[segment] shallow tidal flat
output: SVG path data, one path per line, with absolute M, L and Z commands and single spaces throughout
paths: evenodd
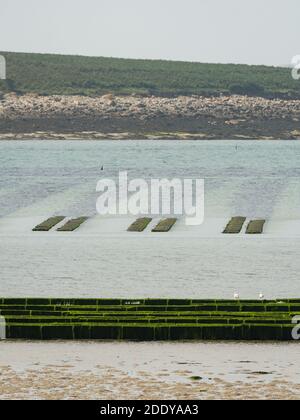
M 174 343 L 142 343 L 90 342 L 54 342 L 50 343 L 34 342 L 2 341 L 0 345 L 0 399 L 7 399 L 174 399 L 300 399 L 299 345 L 292 343 L 288 344 L 256 343 L 192 343 L 188 342 Z

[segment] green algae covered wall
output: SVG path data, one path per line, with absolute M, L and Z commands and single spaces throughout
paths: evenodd
M 259 301 L 253 300 L 234 301 L 230 300 L 170 299 L 113 299 L 17 298 L 0 298 L 0 315 L 5 317 L 7 325 L 7 338 L 16 339 L 37 339 L 41 340 L 60 339 L 78 339 L 151 340 L 292 340 L 292 318 L 296 315 L 300 315 L 300 299 L 270 300 Z

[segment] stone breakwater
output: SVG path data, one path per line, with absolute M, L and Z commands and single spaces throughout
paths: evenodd
M 104 95 L 100 97 L 68 96 L 48 96 L 7 94 L 3 96 L 0 102 L 0 138 L 55 138 L 59 139 L 68 138 L 112 138 L 116 139 L 135 138 L 151 138 L 212 139 L 216 138 L 267 139 L 279 138 L 286 139 L 300 139 L 300 100 L 277 100 L 239 96 L 225 96 L 210 98 L 194 96 L 170 98 Z

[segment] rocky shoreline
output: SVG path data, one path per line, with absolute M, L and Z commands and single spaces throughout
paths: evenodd
M 108 139 L 122 140 L 127 139 L 180 139 L 184 140 L 219 139 L 259 139 L 263 140 L 282 139 L 300 139 L 300 100 L 267 99 L 254 97 L 239 96 L 201 97 L 197 96 L 172 98 L 106 95 L 99 97 L 71 96 L 41 96 L 30 94 L 19 96 L 12 94 L 5 94 L 0 101 L 0 140 L 27 139 L 93 139 L 97 140 Z

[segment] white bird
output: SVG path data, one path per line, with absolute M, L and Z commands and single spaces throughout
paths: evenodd
M 263 293 L 261 292 L 259 295 L 259 299 L 262 300 L 264 300 L 265 297 Z
M 239 293 L 235 292 L 234 294 L 234 298 L 235 300 L 239 300 L 239 297 L 240 299 Z

